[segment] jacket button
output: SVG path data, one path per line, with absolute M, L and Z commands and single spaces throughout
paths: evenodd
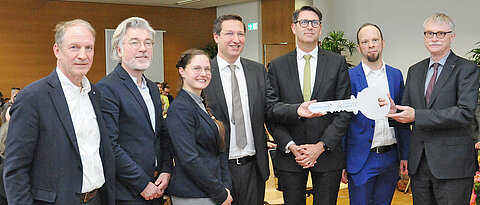
M 374 128 L 374 125 L 371 125 L 371 128 Z
M 368 140 L 369 143 L 372 143 L 372 140 Z

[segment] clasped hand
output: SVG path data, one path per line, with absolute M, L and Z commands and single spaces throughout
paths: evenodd
M 306 144 L 298 146 L 293 144 L 288 148 L 291 150 L 292 154 L 294 154 L 296 162 L 305 169 L 313 167 L 316 163 L 318 158 L 325 150 L 322 143 L 318 142 L 320 143 L 314 144 Z
M 152 200 L 163 196 L 165 190 L 168 186 L 169 181 L 171 176 L 169 173 L 161 173 L 155 182 L 156 183 L 149 182 L 145 189 L 139 194 L 146 200 Z

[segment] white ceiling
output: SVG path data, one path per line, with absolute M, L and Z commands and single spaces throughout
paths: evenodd
M 175 3 L 182 0 L 59 0 L 62 1 L 66 1 L 89 2 L 103 3 L 120 4 L 142 5 L 153 6 L 175 7 L 182 8 L 192 8 L 199 9 L 219 6 L 233 4 L 242 2 L 253 1 L 251 0 L 201 0 L 198 2 L 187 4 L 178 7 Z

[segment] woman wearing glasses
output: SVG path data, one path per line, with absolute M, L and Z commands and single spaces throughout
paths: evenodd
M 224 205 L 231 204 L 232 198 L 230 194 L 231 186 L 231 177 L 227 166 L 227 157 L 225 151 L 224 128 L 221 122 L 216 120 L 213 115 L 209 112 L 208 106 L 202 97 L 202 92 L 208 85 L 211 79 L 210 64 L 210 60 L 206 53 L 200 50 L 192 49 L 184 52 L 178 61 L 177 66 L 181 79 L 182 88 L 168 110 L 166 121 L 174 151 L 175 166 L 168 190 L 172 200 L 173 205 L 212 204 L 220 204 Z

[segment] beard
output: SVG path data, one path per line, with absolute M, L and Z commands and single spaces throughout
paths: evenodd
M 133 58 L 133 59 L 129 61 L 125 61 L 124 63 L 130 68 L 133 70 L 139 71 L 143 71 L 147 70 L 150 66 L 151 64 L 151 60 L 148 60 L 148 62 L 144 64 L 141 64 L 137 62 L 135 62 L 135 58 Z
M 379 59 L 379 54 L 377 53 L 378 54 L 368 55 L 367 56 L 367 60 L 370 62 L 377 62 Z

